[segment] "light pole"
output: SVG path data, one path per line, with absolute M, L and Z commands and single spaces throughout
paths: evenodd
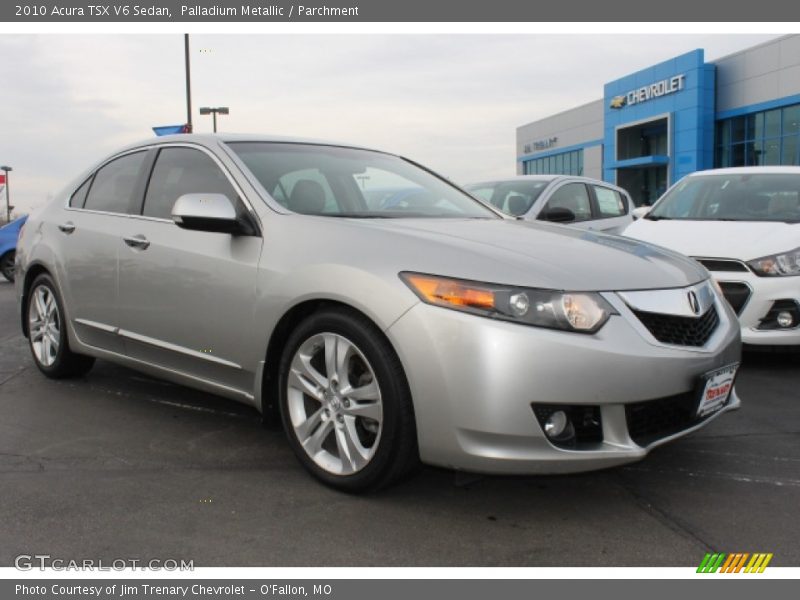
M 3 165 L 5 166 L 0 166 L 0 170 L 2 170 L 5 174 L 5 180 L 6 202 L 7 223 L 11 221 L 10 189 L 9 176 L 9 172 L 13 171 L 12 167 Z
M 216 133 L 217 131 L 217 114 L 224 115 L 229 115 L 229 107 L 201 107 L 199 110 L 200 115 L 204 115 L 213 114 L 213 132 Z
M 184 34 L 185 73 L 186 96 L 187 112 L 186 133 L 192 133 L 193 131 L 192 117 L 191 94 L 190 69 L 190 55 L 189 34 Z

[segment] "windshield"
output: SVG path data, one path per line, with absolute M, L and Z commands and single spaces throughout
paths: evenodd
M 437 176 L 402 158 L 378 152 L 341 147 L 306 144 L 250 142 L 230 142 L 229 146 L 241 159 L 261 184 L 279 204 L 296 213 L 335 217 L 374 218 L 500 218 L 497 214 Z
M 513 180 L 511 181 L 495 181 L 469 185 L 464 187 L 478 198 L 513 216 L 520 216 L 528 212 L 533 204 L 550 182 L 549 180 Z
M 668 192 L 655 206 L 646 218 L 651 220 L 670 219 L 736 221 L 769 221 L 800 222 L 800 175 L 775 173 L 749 174 L 730 174 L 689 176 Z

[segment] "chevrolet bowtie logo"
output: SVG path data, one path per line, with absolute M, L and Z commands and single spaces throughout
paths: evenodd
M 619 95 L 621 96 L 616 96 L 612 98 L 610 104 L 610 108 L 615 109 L 620 109 L 627 105 L 627 96 L 623 95 Z

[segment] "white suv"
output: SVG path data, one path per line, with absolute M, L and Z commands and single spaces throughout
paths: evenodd
M 710 271 L 739 317 L 743 343 L 764 345 L 800 345 L 800 167 L 743 167 L 698 172 L 683 179 L 671 188 L 642 219 L 637 220 L 624 231 L 624 235 L 661 245 L 695 258 Z

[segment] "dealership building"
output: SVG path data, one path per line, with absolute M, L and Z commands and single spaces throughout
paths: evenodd
M 559 174 L 582 175 L 615 183 L 628 190 L 637 205 L 650 204 L 670 185 L 684 176 L 698 170 L 720 167 L 755 165 L 800 165 L 800 35 L 790 35 L 765 43 L 711 62 L 706 62 L 701 48 L 606 83 L 601 99 L 522 126 L 517 129 L 517 173 L 522 174 Z

